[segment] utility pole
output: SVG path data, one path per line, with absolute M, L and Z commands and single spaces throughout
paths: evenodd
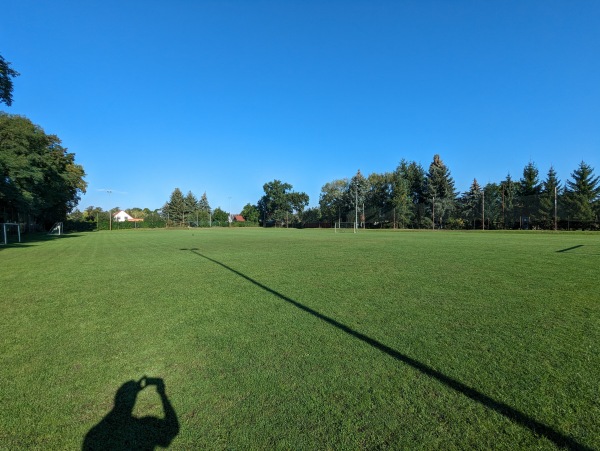
M 485 192 L 486 191 L 482 190 L 482 230 L 485 230 Z
M 554 230 L 557 231 L 557 186 L 555 186 L 554 193 Z
M 432 209 L 432 230 L 435 230 L 435 195 L 433 196 Z
M 357 186 L 355 186 L 355 216 L 354 233 L 356 233 L 358 226 L 358 205 L 357 190 Z

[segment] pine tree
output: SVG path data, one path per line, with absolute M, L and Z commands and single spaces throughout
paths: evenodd
M 198 206 L 198 201 L 194 194 L 189 190 L 184 200 L 184 223 L 189 223 L 191 220 L 195 220 L 197 222 L 198 216 L 197 218 Z
M 414 215 L 410 181 L 408 177 L 408 165 L 405 160 L 402 160 L 400 164 L 396 169 L 392 175 L 391 198 L 391 202 L 394 209 L 394 229 L 398 223 L 402 229 L 407 227 L 410 223 Z
M 185 212 L 185 200 L 183 194 L 179 188 L 175 188 L 169 200 L 163 209 L 163 215 L 166 206 L 167 219 L 174 224 L 181 225 L 184 220 Z
M 516 205 L 518 198 L 518 184 L 513 181 L 509 172 L 504 181 L 500 183 L 502 199 L 502 220 L 504 228 L 514 228 L 515 224 L 518 223 L 518 219 Z
M 210 221 L 211 208 L 210 207 L 207 197 L 206 193 L 205 191 L 198 202 L 199 218 L 202 221 Z
M 408 164 L 403 160 L 400 165 L 400 170 L 403 175 L 409 182 L 409 189 L 412 202 L 412 209 L 413 223 L 414 227 L 419 228 L 425 226 L 426 214 L 426 174 L 424 168 L 419 164 L 414 161 Z
M 450 174 L 450 171 L 437 153 L 433 158 L 433 162 L 430 165 L 426 180 L 426 194 L 431 206 L 432 219 L 436 221 L 439 227 L 443 227 L 443 222 L 448 216 L 455 206 L 456 195 L 454 185 L 454 181 Z
M 522 219 L 531 223 L 536 223 L 539 206 L 539 196 L 542 188 L 539 182 L 538 177 L 539 171 L 533 162 L 529 162 L 525 167 L 523 171 L 523 176 L 520 180 L 518 185 L 519 203 Z
M 592 221 L 596 219 L 598 204 L 600 201 L 600 177 L 594 177 L 594 169 L 583 161 L 582 161 L 577 169 L 571 174 L 572 180 L 567 180 L 566 185 L 566 198 L 571 218 L 582 221 Z
M 469 191 L 465 193 L 461 200 L 461 205 L 464 218 L 471 224 L 472 228 L 476 228 L 476 222 L 481 219 L 482 197 L 482 190 L 476 179 L 474 179 Z

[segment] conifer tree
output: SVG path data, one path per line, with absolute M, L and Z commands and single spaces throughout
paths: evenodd
M 205 191 L 198 202 L 199 218 L 202 221 L 209 221 L 210 219 L 211 210 L 208 199 L 207 198 L 206 192 Z
M 403 159 L 392 175 L 391 198 L 392 196 L 391 202 L 394 209 L 394 228 L 398 223 L 401 228 L 404 228 L 408 226 L 414 216 L 414 212 L 411 191 L 411 183 L 408 174 L 408 163 Z
M 198 205 L 198 201 L 194 194 L 189 190 L 184 199 L 184 223 L 188 223 L 191 221 L 196 221 L 197 219 Z
M 591 221 L 595 219 L 597 214 L 598 204 L 600 201 L 600 177 L 594 175 L 594 169 L 589 165 L 582 161 L 577 169 L 571 175 L 572 180 L 567 180 L 566 185 L 566 198 L 571 218 L 583 221 Z
M 185 212 L 185 200 L 183 194 L 179 188 L 175 188 L 171 195 L 169 200 L 163 209 L 163 215 L 166 209 L 166 219 L 173 223 L 177 225 L 181 225 L 184 220 Z
M 430 165 L 426 180 L 426 193 L 427 199 L 431 206 L 432 219 L 436 222 L 439 227 L 442 227 L 445 219 L 449 216 L 450 212 L 454 209 L 456 196 L 454 185 L 454 181 L 450 174 L 450 170 L 443 162 L 438 154 L 433 157 L 433 161 Z
M 523 171 L 523 176 L 519 181 L 518 189 L 520 212 L 522 219 L 530 222 L 534 224 L 537 220 L 539 205 L 539 197 L 542 187 L 538 179 L 539 172 L 534 163 L 530 161 L 525 167 Z
M 512 180 L 509 172 L 504 181 L 500 183 L 502 199 L 502 217 L 503 227 L 509 229 L 514 228 L 515 224 L 518 223 L 518 219 L 515 205 L 518 199 L 518 184 Z
M 472 228 L 476 229 L 476 222 L 481 219 L 482 197 L 482 190 L 476 178 L 474 179 L 468 192 L 465 193 L 461 200 L 461 204 L 464 218 L 468 221 Z

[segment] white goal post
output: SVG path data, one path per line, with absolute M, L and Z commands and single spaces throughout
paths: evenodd
M 10 231 L 16 229 L 16 234 L 18 242 L 20 243 L 21 241 L 20 224 L 16 223 L 1 223 L 2 227 L 2 243 L 0 244 L 4 245 L 8 244 L 9 234 Z M 14 231 L 12 234 L 14 235 Z
M 59 236 L 63 234 L 63 224 L 62 222 L 58 222 L 54 224 L 48 233 L 48 235 L 59 235 Z

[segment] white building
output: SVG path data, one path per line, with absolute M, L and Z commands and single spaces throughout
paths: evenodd
M 116 222 L 125 222 L 134 220 L 134 218 L 123 210 L 122 210 L 117 213 L 113 215 L 113 220 Z

